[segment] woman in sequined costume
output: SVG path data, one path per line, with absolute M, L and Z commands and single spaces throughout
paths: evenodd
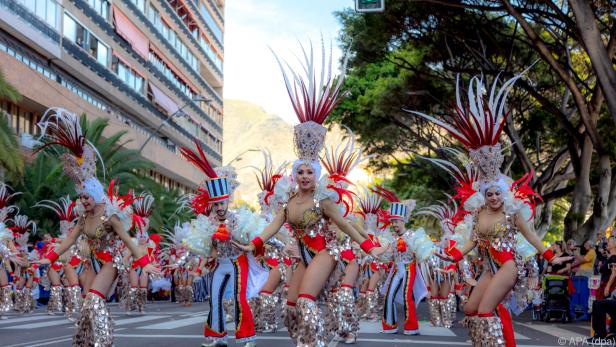
M 19 211 L 18 207 L 10 204 L 12 198 L 20 193 L 13 193 L 12 188 L 0 181 L 0 319 L 6 319 L 5 314 L 11 310 L 14 306 L 12 295 L 12 287 L 9 281 L 8 273 L 13 273 L 17 266 L 25 265 L 25 261 L 20 257 L 20 253 L 16 246 L 13 233 L 7 224 L 11 222 L 10 215 Z
M 413 113 L 435 123 L 446 130 L 469 150 L 470 161 L 464 160 L 465 171 L 449 166 L 445 167 L 458 181 L 456 198 L 468 216 L 456 227 L 471 235 L 463 246 L 450 245 L 440 257 L 449 261 L 460 261 L 467 253 L 476 248 L 480 258 L 484 259 L 483 271 L 464 306 L 465 320 L 472 342 L 476 346 L 515 346 L 510 311 L 516 312 L 526 306 L 528 277 L 537 275 L 527 273 L 526 260 L 534 257 L 533 247 L 541 253 L 547 261 L 560 262 L 561 258 L 555 259 L 551 251 L 546 249 L 531 228 L 535 201 L 538 197 L 528 185 L 533 174 L 528 174 L 516 182 L 499 171 L 504 159 L 499 139 L 506 121 L 506 98 L 512 86 L 522 75 L 518 75 L 504 83 L 502 89 L 497 89 L 498 78 L 494 81 L 488 97 L 482 80 L 476 76 L 471 79 L 468 90 L 468 100 L 465 105 L 461 102 L 459 83 L 456 89 L 457 106 L 451 116 L 454 121 L 443 121 L 419 112 Z
M 62 313 L 64 310 L 68 319 L 73 320 L 79 309 L 81 296 L 81 289 L 78 276 L 82 272 L 84 267 L 77 245 L 74 245 L 69 252 L 66 253 L 61 257 L 47 269 L 47 277 L 50 283 L 50 295 L 48 303 L 48 314 L 52 315 L 56 313 Z M 77 215 L 74 208 L 76 203 L 67 196 L 60 199 L 60 203 L 48 200 L 42 200 L 33 207 L 42 207 L 50 209 L 55 212 L 60 221 L 60 232 L 58 238 L 53 238 L 43 254 L 58 247 L 62 240 L 66 239 L 73 228 Z M 68 286 L 64 287 L 62 282 L 63 278 Z
M 40 150 L 50 145 L 58 144 L 71 151 L 62 155 L 65 173 L 75 182 L 79 198 L 78 206 L 80 214 L 73 232 L 55 249 L 51 250 L 40 263 L 44 265 L 52 264 L 77 241 L 81 235 L 85 235 L 90 249 L 90 270 L 86 275 L 84 290 L 87 294 L 82 306 L 79 319 L 76 324 L 73 346 L 113 346 L 113 325 L 110 313 L 106 304 L 106 297 L 118 273 L 118 269 L 123 270 L 122 248 L 127 247 L 135 258 L 134 267 L 141 267 L 147 273 L 159 274 L 159 270 L 150 263 L 148 257 L 133 242 L 127 232 L 132 222 L 131 196 L 118 197 L 112 180 L 107 196 L 103 187 L 96 177 L 96 149 L 85 139 L 77 116 L 62 109 L 49 109 L 39 123 L 46 143 Z
M 314 70 L 314 56 L 311 51 L 304 54 L 305 60 L 304 72 L 308 75 L 302 80 L 299 74 L 292 73 L 292 80 L 280 63 L 286 85 L 300 123 L 294 127 L 294 141 L 299 159 L 293 163 L 292 178 L 286 177 L 279 180 L 276 185 L 276 191 L 280 187 L 283 205 L 282 211 L 275 216 L 271 224 L 247 246 L 235 244 L 243 250 L 262 252 L 264 243 L 276 234 L 285 222 L 290 225 L 300 250 L 301 260 L 295 269 L 289 285 L 286 309 L 285 324 L 293 341 L 299 346 L 324 346 L 327 335 L 325 331 L 321 313 L 316 301 L 317 296 L 323 291 L 340 256 L 340 249 L 336 235 L 328 226 L 330 222 L 336 224 L 338 228 L 361 246 L 362 250 L 376 257 L 384 252 L 352 228 L 342 216 L 336 203 L 344 199 L 344 192 L 337 188 L 331 180 L 319 180 L 321 175 L 321 166 L 319 162 L 319 154 L 323 147 L 324 139 L 327 129 L 321 125 L 338 102 L 341 88 L 344 78 L 331 76 L 332 69 L 326 70 L 327 61 L 322 62 L 323 76 Z M 323 80 L 317 81 L 317 76 L 322 76 Z
M 38 263 L 35 267 L 33 261 L 37 260 L 35 257 L 36 251 L 29 252 L 27 243 L 30 235 L 30 230 L 36 231 L 36 224 L 28 219 L 26 215 L 17 215 L 11 219 L 13 225 L 11 228 L 14 232 L 15 245 L 19 251 L 19 256 L 23 261 L 22 265 L 17 265 L 13 274 L 15 287 L 14 309 L 20 313 L 28 313 L 34 310 L 35 306 L 32 290 L 33 284 L 38 277 L 38 273 L 37 269 Z

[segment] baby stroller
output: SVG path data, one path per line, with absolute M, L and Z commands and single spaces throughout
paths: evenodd
M 570 298 L 568 290 L 568 276 L 548 275 L 544 277 L 543 287 L 544 289 L 544 300 L 542 310 L 542 317 L 545 322 L 549 322 L 553 318 L 559 319 L 564 323 L 572 320 L 570 312 Z

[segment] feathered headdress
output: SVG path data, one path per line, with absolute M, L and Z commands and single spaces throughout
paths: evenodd
M 193 200 L 193 206 L 195 202 L 194 199 L 199 199 L 198 204 L 208 203 L 206 204 L 224 200 L 229 198 L 230 192 L 228 181 L 226 177 L 219 177 L 219 175 L 209 163 L 201 146 L 196 140 L 195 142 L 197 153 L 186 147 L 181 147 L 180 150 L 183 156 L 205 174 L 207 178 L 201 185 L 198 193 Z
M 401 201 L 395 193 L 381 186 L 375 186 L 374 192 L 382 196 L 386 200 L 390 202 L 389 213 L 389 220 L 401 219 L 405 222 L 408 222 L 410 216 L 416 205 L 416 201 L 412 199 Z
M 12 192 L 12 188 L 4 183 L 0 182 L 0 222 L 5 221 L 12 212 L 18 213 L 19 210 L 17 206 L 14 205 L 10 205 L 10 202 L 13 198 L 22 193 L 16 192 Z
M 60 221 L 60 238 L 63 239 L 67 237 L 71 227 L 72 227 L 73 223 L 78 216 L 78 215 L 75 209 L 76 202 L 71 200 L 69 196 L 60 198 L 60 203 L 50 200 L 43 200 L 37 203 L 34 207 L 40 207 L 47 208 L 53 211 L 58 217 Z
M 364 187 L 362 193 L 355 195 L 359 206 L 359 210 L 356 213 L 360 215 L 364 220 L 366 226 L 368 230 L 376 231 L 380 217 L 383 211 L 380 207 L 383 199 L 382 196 L 376 193 L 372 190 Z M 385 223 L 388 221 L 384 221 L 380 220 Z
M 8 228 L 13 231 L 15 240 L 17 244 L 23 248 L 25 248 L 27 244 L 30 234 L 30 229 L 34 233 L 36 233 L 36 224 L 32 221 L 25 215 L 17 215 L 11 219 L 13 226 Z
M 341 183 L 352 184 L 347 177 L 350 172 L 360 164 L 370 158 L 365 156 L 364 156 L 360 147 L 356 146 L 356 140 L 352 131 L 346 127 L 348 134 L 345 140 L 341 141 L 338 145 L 334 146 L 326 147 L 324 155 L 321 158 L 321 163 L 328 173 L 330 179 L 336 183 Z
M 442 201 L 437 201 L 437 204 L 424 207 L 420 209 L 415 213 L 418 215 L 424 215 L 434 217 L 440 224 L 441 228 L 443 232 L 443 236 L 449 236 L 454 233 L 454 230 L 457 223 L 456 219 L 458 218 L 458 209 L 457 205 L 454 200 L 453 205 L 449 205 Z
M 61 108 L 49 108 L 38 123 L 41 133 L 39 140 L 44 140 L 45 144 L 37 150 L 39 151 L 51 145 L 59 145 L 65 147 L 71 153 L 64 153 L 61 157 L 64 163 L 64 172 L 75 182 L 78 193 L 86 193 L 92 197 L 98 203 L 102 203 L 104 196 L 104 188 L 96 177 L 96 157 L 100 155 L 92 143 L 87 140 L 84 133 L 81 128 L 79 119 L 76 115 Z
M 139 229 L 138 238 L 148 238 L 149 221 L 149 217 L 153 210 L 154 197 L 148 193 L 143 192 L 134 199 L 132 204 L 133 214 L 133 225 Z
M 523 75 L 517 75 L 507 81 L 498 89 L 499 78 L 494 79 L 489 96 L 486 100 L 486 89 L 483 79 L 476 76 L 471 79 L 468 90 L 466 103 L 462 101 L 458 75 L 456 79 L 456 102 L 449 121 L 444 121 L 417 111 L 408 111 L 426 119 L 443 128 L 468 148 L 471 157 L 480 174 L 480 180 L 486 182 L 497 180 L 500 175 L 500 168 L 504 159 L 499 139 L 510 111 L 506 109 L 506 99 L 514 84 Z
M 324 43 L 322 40 L 321 68 L 319 73 L 314 65 L 316 65 L 312 43 L 308 52 L 300 43 L 303 57 L 302 67 L 303 73 L 294 71 L 287 62 L 283 62 L 274 52 L 274 55 L 282 72 L 286 88 L 294 110 L 300 123 L 294 127 L 294 140 L 296 153 L 299 159 L 308 162 L 318 161 L 319 153 L 323 147 L 326 130 L 322 125 L 333 109 L 341 100 L 342 95 L 341 90 L 343 85 L 347 59 L 345 59 L 342 68 L 342 75 L 336 77 L 332 73 L 332 53 L 327 57 Z
M 283 177 L 286 168 L 288 164 L 287 160 L 277 167 L 274 166 L 270 152 L 265 149 L 261 149 L 264 159 L 264 163 L 263 168 L 253 167 L 257 172 L 255 175 L 261 192 L 259 194 L 259 203 L 263 206 L 271 207 L 271 200 L 274 196 L 274 189 L 278 180 Z

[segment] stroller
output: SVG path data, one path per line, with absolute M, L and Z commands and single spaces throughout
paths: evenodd
M 560 319 L 563 323 L 572 321 L 570 310 L 570 298 L 568 290 L 568 276 L 548 275 L 544 277 L 543 287 L 544 289 L 544 299 L 542 309 L 542 317 L 545 322 L 548 322 L 554 318 Z

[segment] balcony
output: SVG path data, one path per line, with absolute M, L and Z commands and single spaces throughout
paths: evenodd
M 207 114 L 196 104 L 189 98 L 150 62 L 146 60 L 134 51 L 130 44 L 117 34 L 113 27 L 109 23 L 105 21 L 86 3 L 82 0 L 72 0 L 78 8 L 79 8 L 89 17 L 110 37 L 132 55 L 133 58 L 138 61 L 140 65 L 146 67 L 151 74 L 170 89 L 185 103 L 203 119 L 218 132 L 222 133 L 222 129 L 220 125 Z M 208 91 L 210 96 L 214 98 L 218 103 L 222 105 L 222 99 L 204 79 L 200 76 L 177 54 L 176 58 L 183 63 L 187 71 L 192 73 L 202 87 Z M 160 35 L 150 22 L 135 7 L 136 13 L 146 25 L 149 25 L 148 29 L 156 34 Z M 127 6 L 134 7 L 133 2 L 124 2 Z M 175 52 L 171 46 L 167 43 L 171 52 Z M 160 39 L 165 42 L 161 34 Z

